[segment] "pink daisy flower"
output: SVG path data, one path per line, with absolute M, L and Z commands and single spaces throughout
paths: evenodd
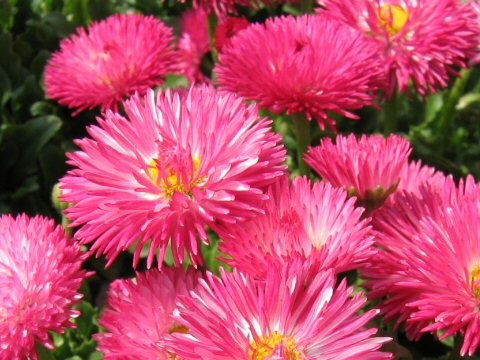
M 349 198 L 345 191 L 322 182 L 312 183 L 306 178 L 295 178 L 291 185 L 287 176 L 271 186 L 268 192 L 269 198 L 264 207 L 264 214 L 260 214 L 244 223 L 226 226 L 220 233 L 222 238 L 221 251 L 232 258 L 223 260 L 229 264 L 258 278 L 264 278 L 267 270 L 267 262 L 273 259 L 282 263 L 290 261 L 298 257 L 306 258 L 314 254 L 323 268 L 332 268 L 338 273 L 358 268 L 374 254 L 373 237 L 369 234 L 368 220 L 362 220 L 363 208 L 355 208 L 355 199 Z
M 217 50 L 220 52 L 222 51 L 224 47 L 230 44 L 231 38 L 235 35 L 240 31 L 248 27 L 250 23 L 248 19 L 244 17 L 227 17 L 220 23 L 216 30 L 215 37 L 215 42 Z
M 174 50 L 172 29 L 168 27 L 161 21 L 151 16 L 145 16 L 138 14 L 121 14 L 112 16 L 105 20 L 93 23 L 87 30 L 80 28 L 75 35 L 60 42 L 61 50 L 55 53 L 47 65 L 45 72 L 46 91 L 48 96 L 71 108 L 78 108 L 76 113 L 99 106 L 103 109 L 117 109 L 118 103 L 135 92 L 145 93 L 147 89 L 163 83 L 167 74 L 177 70 L 177 56 Z
M 399 191 L 390 197 L 385 204 L 373 214 L 373 225 L 377 232 L 376 242 L 381 250 L 373 257 L 371 263 L 364 271 L 365 276 L 370 279 L 368 284 L 371 289 L 369 295 L 372 299 L 387 298 L 379 305 L 387 321 L 397 319 L 397 327 L 401 323 L 408 320 L 406 331 L 411 338 L 418 339 L 422 334 L 422 329 L 428 326 L 432 319 L 427 319 L 411 322 L 412 314 L 416 311 L 415 307 L 405 305 L 413 302 L 418 298 L 420 290 L 420 282 L 410 277 L 410 266 L 418 266 L 411 263 L 412 252 L 405 250 L 417 246 L 418 238 L 424 231 L 422 222 L 426 217 L 440 223 L 445 216 L 444 209 L 476 199 L 480 198 L 480 188 L 470 176 L 466 181 L 461 181 L 458 188 L 451 177 L 445 177 L 443 182 L 438 181 L 421 187 L 417 192 Z M 442 270 L 445 274 L 445 264 L 449 263 L 445 257 L 438 255 L 444 265 Z M 434 256 L 431 252 L 425 253 L 430 257 Z M 409 282 L 408 290 L 404 285 Z M 418 288 L 412 285 L 417 282 Z
M 186 273 L 178 269 L 166 268 L 161 272 L 157 270 L 151 270 L 139 275 L 136 279 L 123 279 L 117 280 L 111 284 L 107 307 L 99 323 L 110 332 L 96 334 L 95 338 L 99 343 L 99 350 L 103 352 L 106 359 L 126 360 L 139 358 L 165 360 L 176 359 L 175 355 L 166 350 L 163 343 L 167 335 L 176 332 L 189 332 L 186 327 L 176 322 L 172 316 L 175 308 L 178 295 L 188 295 L 196 286 L 200 273 L 191 271 Z
M 93 242 L 92 251 L 106 255 L 110 265 L 119 253 L 138 243 L 133 261 L 136 267 L 143 247 L 152 240 L 147 264 L 149 268 L 157 254 L 160 267 L 170 241 L 175 259 L 181 264 L 187 251 L 194 263 L 203 263 L 198 238 L 208 243 L 206 225 L 214 229 L 220 224 L 241 221 L 262 212 L 261 203 L 268 198 L 264 188 L 284 173 L 286 152 L 281 141 L 281 136 L 272 132 L 270 119 L 260 119 L 255 105 L 246 106 L 243 99 L 231 94 L 218 94 L 213 87 L 201 86 L 178 92 L 160 92 L 157 97 L 152 90 L 144 97 L 134 96 L 124 104 L 129 120 L 114 112 L 107 112 L 104 119 L 98 119 L 100 125 L 88 128 L 92 139 L 77 140 L 81 150 L 69 155 L 71 164 L 75 166 L 61 182 L 64 193 L 63 200 L 74 204 L 67 212 L 73 226 L 82 226 L 75 235 L 85 243 Z
M 208 12 L 202 7 L 188 10 L 184 12 L 181 19 L 182 35 L 179 44 L 179 55 L 181 59 L 180 67 L 187 78 L 192 82 L 207 82 L 211 80 L 202 72 L 201 66 L 204 57 L 210 50 L 210 39 L 208 26 Z
M 397 87 L 401 91 L 407 91 L 411 80 L 422 95 L 437 91 L 439 88 L 446 87 L 450 76 L 458 74 L 455 68 L 466 67 L 468 61 L 475 53 L 478 42 L 479 31 L 479 24 L 473 8 L 461 0 L 439 0 L 435 1 L 423 0 L 325 0 L 320 2 L 326 6 L 329 15 L 341 20 L 372 37 L 381 45 L 388 78 L 387 95 L 392 97 Z
M 373 104 L 376 90 L 380 87 L 384 71 L 382 63 L 378 58 L 378 46 L 363 34 L 340 22 L 333 20 L 326 16 L 305 15 L 300 17 L 288 16 L 267 19 L 266 24 L 253 24 L 236 35 L 220 55 L 220 62 L 217 66 L 218 82 L 227 90 L 238 93 L 248 99 L 259 101 L 261 107 L 267 108 L 274 113 L 305 113 L 309 118 L 316 117 L 322 128 L 327 124 L 334 125 L 334 121 L 326 111 L 336 112 L 354 119 L 359 117 L 348 111 Z
M 82 281 L 90 274 L 80 268 L 85 257 L 77 243 L 69 239 L 61 226 L 56 226 L 53 220 L 38 216 L 30 218 L 26 215 L 21 215 L 15 218 L 9 215 L 2 215 L 0 220 L 0 358 L 12 360 L 31 358 L 38 359 L 36 342 L 49 349 L 55 348 L 50 331 L 64 333 L 64 328 L 76 326 L 71 320 L 79 316 L 80 312 L 71 308 L 74 304 L 78 304 L 83 296 L 79 291 Z
M 321 271 L 308 263 L 297 261 L 291 265 L 281 267 L 275 266 L 270 267 L 265 281 L 260 281 L 236 271 L 229 273 L 222 271 L 222 279 L 207 272 L 208 281 L 201 280 L 196 290 L 192 291 L 190 297 L 179 296 L 177 321 L 189 329 L 189 334 L 172 333 L 172 341 L 166 344 L 177 354 L 188 359 L 231 360 L 290 359 L 294 360 L 333 359 L 380 359 L 391 358 L 390 354 L 377 351 L 390 338 L 372 338 L 378 329 L 364 327 L 376 314 L 377 310 L 370 310 L 359 316 L 358 312 L 367 301 L 360 292 L 352 297 L 353 287 L 346 287 L 346 280 L 342 281 L 338 287 L 335 286 L 336 279 L 332 271 Z
M 352 134 L 348 136 L 337 135 L 335 145 L 330 138 L 323 139 L 320 146 L 310 148 L 305 157 L 305 161 L 328 182 L 337 187 L 344 187 L 351 195 L 355 195 L 369 209 L 375 208 L 383 203 L 387 197 L 397 189 L 403 173 L 408 165 L 408 158 L 412 150 L 409 141 L 397 135 L 391 135 L 388 139 L 378 135 L 363 135 L 358 139 Z

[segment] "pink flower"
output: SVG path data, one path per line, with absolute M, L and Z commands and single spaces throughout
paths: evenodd
M 237 34 L 240 31 L 248 27 L 250 23 L 247 18 L 243 17 L 228 17 L 222 21 L 216 29 L 215 38 L 216 47 L 219 52 L 221 52 L 225 46 L 231 43 L 231 38 Z
M 181 59 L 180 67 L 187 78 L 192 82 L 209 82 L 210 80 L 202 71 L 201 67 L 204 56 L 210 52 L 210 41 L 208 25 L 208 12 L 202 7 L 188 10 L 184 12 L 181 19 L 182 35 L 179 44 L 179 55 Z
M 9 215 L 2 215 L 0 220 L 0 350 L 2 359 L 16 360 L 29 358 L 38 359 L 36 342 L 49 349 L 55 348 L 49 331 L 63 333 L 66 327 L 75 327 L 71 319 L 78 317 L 81 313 L 71 307 L 79 302 L 83 295 L 78 291 L 83 280 L 90 274 L 80 268 L 85 257 L 77 243 L 69 239 L 61 226 L 55 226 L 54 221 L 40 216 L 30 218 L 26 215 L 21 215 L 15 218 Z
M 399 191 L 390 197 L 382 208 L 378 209 L 373 215 L 374 225 L 377 232 L 376 241 L 379 246 L 380 250 L 372 259 L 371 263 L 364 271 L 365 276 L 370 279 L 368 284 L 371 289 L 369 295 L 372 299 L 387 298 L 379 305 L 387 321 L 397 319 L 397 326 L 407 320 L 406 331 L 411 338 L 418 339 L 434 319 L 415 315 L 419 308 L 413 305 L 419 298 L 423 296 L 424 286 L 417 272 L 425 271 L 425 276 L 431 276 L 434 269 L 428 269 L 436 259 L 422 264 L 416 263 L 437 256 L 442 265 L 437 270 L 444 274 L 446 282 L 450 281 L 449 273 L 451 269 L 450 254 L 441 255 L 438 251 L 446 244 L 437 244 L 439 250 L 427 251 L 420 257 L 417 252 L 430 246 L 425 244 L 432 229 L 432 222 L 442 224 L 445 218 L 449 218 L 451 209 L 480 198 L 480 187 L 474 183 L 473 178 L 469 177 L 466 181 L 461 181 L 458 188 L 451 177 L 445 177 L 443 183 L 439 182 L 429 183 L 421 187 L 417 192 Z M 457 223 L 458 229 L 464 229 L 468 224 Z M 426 230 L 424 222 L 430 223 L 430 230 Z M 430 237 L 429 243 L 437 242 L 436 238 Z M 435 287 L 440 292 L 447 290 L 441 287 Z M 456 245 L 451 242 L 453 252 Z M 429 281 L 437 281 L 432 277 Z M 436 231 L 442 228 L 437 226 Z
M 147 359 L 170 360 L 175 355 L 168 352 L 163 344 L 165 337 L 174 332 L 189 332 L 186 327 L 176 322 L 172 316 L 175 308 L 178 295 L 188 295 L 196 286 L 200 273 L 191 271 L 186 273 L 178 269 L 166 268 L 161 272 L 157 270 L 151 270 L 139 275 L 136 279 L 122 279 L 114 281 L 110 288 L 107 308 L 99 323 L 110 332 L 96 334 L 95 338 L 99 343 L 99 350 L 105 354 L 105 359 L 135 359 L 142 358 Z
M 269 267 L 266 281 L 260 281 L 237 271 L 230 273 L 221 270 L 222 279 L 207 272 L 208 281 L 200 280 L 199 286 L 192 292 L 190 297 L 179 296 L 177 321 L 190 329 L 188 334 L 172 334 L 173 340 L 166 345 L 177 354 L 188 359 L 230 360 L 271 359 L 293 359 L 298 360 L 309 359 L 356 359 L 384 359 L 392 356 L 377 350 L 390 338 L 378 338 L 372 337 L 378 329 L 364 327 L 376 314 L 377 310 L 370 310 L 359 316 L 358 312 L 367 301 L 360 292 L 352 297 L 353 287 L 347 287 L 344 279 L 337 288 L 335 277 L 332 271 L 322 271 L 308 263 L 297 261 L 290 265 Z
M 469 59 L 475 54 L 479 35 L 479 23 L 473 7 L 460 0 L 393 0 L 387 1 L 373 0 L 325 0 L 320 2 L 324 4 L 328 10 L 328 14 L 347 23 L 357 29 L 369 35 L 383 47 L 382 53 L 388 78 L 387 91 L 388 96 L 392 96 L 397 88 L 401 91 L 408 91 L 411 80 L 422 96 L 447 86 L 447 82 L 452 74 L 457 75 L 456 67 L 466 67 Z
M 384 71 L 378 56 L 377 45 L 363 34 L 345 25 L 326 16 L 305 15 L 300 17 L 289 16 L 268 19 L 265 24 L 253 24 L 236 35 L 220 54 L 220 62 L 217 66 L 218 82 L 227 90 L 238 93 L 248 99 L 259 101 L 261 107 L 267 108 L 275 113 L 305 113 L 309 118 L 316 117 L 323 129 L 327 123 L 334 126 L 335 122 L 326 111 L 336 112 L 354 119 L 359 117 L 348 111 L 373 104 L 376 90 L 380 87 Z
M 129 120 L 114 112 L 106 112 L 104 120 L 99 119 L 99 125 L 88 128 L 92 139 L 77 140 L 81 150 L 69 155 L 74 168 L 60 181 L 64 194 L 63 200 L 75 205 L 66 211 L 74 226 L 82 226 L 75 235 L 85 243 L 93 242 L 92 251 L 106 255 L 110 265 L 119 253 L 138 243 L 133 262 L 136 267 L 143 247 L 151 241 L 148 263 L 150 268 L 158 250 L 158 267 L 162 264 L 168 246 L 171 241 L 175 259 L 181 264 L 187 251 L 194 263 L 203 263 L 198 240 L 208 242 L 205 226 L 215 228 L 220 224 L 238 222 L 262 212 L 261 203 L 268 198 L 264 188 L 284 173 L 286 152 L 281 142 L 281 137 L 271 130 L 271 120 L 260 119 L 255 105 L 246 106 L 243 100 L 231 94 L 219 94 L 212 87 L 202 86 L 175 93 L 161 91 L 156 98 L 152 90 L 144 97 L 135 96 L 124 104 Z
M 321 268 L 332 268 L 338 273 L 358 268 L 374 254 L 373 239 L 369 232 L 368 222 L 361 219 L 364 209 L 355 207 L 355 199 L 349 199 L 345 191 L 322 182 L 312 183 L 305 178 L 295 178 L 291 185 L 287 176 L 271 186 L 268 192 L 269 198 L 264 207 L 264 214 L 260 214 L 244 223 L 228 225 L 220 233 L 222 238 L 221 251 L 232 258 L 225 260 L 228 264 L 244 272 L 248 272 L 257 278 L 265 278 L 267 269 L 267 261 L 275 260 L 281 263 L 291 261 L 298 257 L 305 258 L 312 256 L 321 263 Z
M 413 161 L 403 168 L 400 182 L 397 190 L 405 190 L 409 192 L 418 193 L 421 187 L 427 184 L 431 184 L 435 187 L 443 186 L 445 180 L 445 176 L 442 172 L 438 171 L 432 167 L 424 165 L 423 166 L 421 161 Z
M 123 14 L 112 16 L 105 20 L 92 24 L 88 30 L 82 28 L 78 29 L 76 34 L 61 42 L 61 50 L 53 55 L 45 71 L 45 77 L 46 89 L 48 96 L 71 108 L 78 108 L 76 113 L 99 106 L 103 109 L 117 109 L 118 103 L 135 92 L 145 93 L 148 89 L 162 83 L 168 73 L 177 71 L 177 56 L 173 48 L 173 34 L 172 29 L 168 27 L 161 21 L 151 16 L 145 16 L 138 14 Z
M 324 139 L 320 146 L 310 148 L 305 157 L 306 162 L 327 181 L 338 187 L 343 187 L 352 195 L 359 197 L 360 201 L 369 208 L 374 208 L 383 203 L 388 196 L 396 190 L 401 180 L 402 175 L 408 165 L 408 159 L 411 149 L 409 141 L 397 135 L 392 135 L 386 139 L 379 135 L 363 135 L 359 140 L 352 134 L 347 137 L 338 134 L 335 145 L 330 138 Z

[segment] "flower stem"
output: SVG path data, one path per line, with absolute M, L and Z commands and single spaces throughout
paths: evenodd
M 381 114 L 381 121 L 382 133 L 385 135 L 389 135 L 397 130 L 398 120 L 398 111 L 399 95 L 396 91 L 391 99 L 386 100 L 383 107 L 383 111 Z
M 304 155 L 307 151 L 310 144 L 310 122 L 304 113 L 297 113 L 292 116 L 294 122 L 297 146 L 297 156 L 300 173 L 302 175 L 308 174 L 310 169 L 304 159 Z
M 464 358 L 460 355 L 460 351 L 462 346 L 462 338 L 460 335 L 456 335 L 454 338 L 454 345 L 449 355 L 448 360 L 455 360 Z
M 468 83 L 472 73 L 471 68 L 466 70 L 462 70 L 459 77 L 456 80 L 452 88 L 446 95 L 443 108 L 437 124 L 438 143 L 443 143 L 446 138 L 451 135 L 449 129 L 451 124 L 451 120 L 454 114 L 456 105 L 463 94 Z

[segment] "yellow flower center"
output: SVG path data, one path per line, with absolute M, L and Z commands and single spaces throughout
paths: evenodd
M 160 169 L 161 165 L 158 159 L 153 159 L 148 169 L 148 173 L 154 184 L 155 184 L 164 190 L 165 194 L 169 197 L 173 196 L 175 192 L 181 192 L 186 194 L 190 194 L 191 190 L 205 180 L 203 177 L 198 177 L 201 160 L 199 157 L 193 157 L 194 171 L 193 178 L 195 179 L 186 185 L 178 175 L 174 171 L 170 171 L 165 179 L 161 175 L 161 171 Z
M 169 331 L 169 334 L 176 333 L 183 333 L 185 334 L 189 332 L 189 328 L 184 325 L 178 324 L 175 325 L 171 327 Z M 168 353 L 171 360 L 183 360 L 179 356 L 173 353 L 169 352 Z
M 385 3 L 381 8 L 378 14 L 380 21 L 381 26 L 388 30 L 391 35 L 395 35 L 402 31 L 407 23 L 409 19 L 409 11 L 405 8 L 401 6 L 397 5 L 393 5 L 389 3 Z
M 471 281 L 470 279 L 472 289 L 476 297 L 479 298 L 480 296 L 480 263 L 479 263 L 473 267 L 470 272 L 471 276 Z
M 253 340 L 250 345 L 251 346 L 249 354 L 251 360 L 262 360 L 266 359 L 275 353 L 277 349 L 283 349 L 282 358 L 288 360 L 306 360 L 306 359 L 301 351 L 297 349 L 295 340 L 287 337 L 278 332 L 275 332 L 268 337 L 260 336 L 259 342 Z

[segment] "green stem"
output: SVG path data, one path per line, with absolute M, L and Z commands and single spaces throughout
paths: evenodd
M 301 175 L 308 174 L 310 169 L 304 159 L 304 155 L 307 151 L 310 144 L 310 122 L 304 113 L 297 113 L 292 116 L 294 122 L 297 146 L 297 154 L 298 164 Z
M 398 122 L 398 105 L 400 96 L 396 91 L 390 100 L 386 100 L 383 107 L 383 111 L 381 115 L 381 119 L 382 133 L 385 135 L 389 135 L 397 130 Z
M 218 61 L 218 53 L 216 48 L 215 37 L 216 31 L 218 24 L 218 18 L 214 11 L 212 11 L 208 19 L 208 25 L 210 40 L 210 44 L 212 57 L 215 63 Z
M 314 0 L 302 0 L 300 6 L 301 12 L 304 14 L 312 13 L 313 11 Z
M 460 351 L 462 346 L 463 340 L 461 336 L 460 335 L 456 335 L 454 339 L 454 345 L 449 355 L 448 359 L 451 360 L 455 360 L 464 358 L 460 355 Z
M 450 135 L 450 131 L 451 120 L 454 114 L 456 105 L 463 94 L 468 83 L 472 73 L 471 68 L 466 70 L 462 70 L 459 77 L 456 80 L 453 86 L 450 91 L 446 94 L 446 98 L 444 104 L 441 114 L 439 118 L 437 126 L 438 142 L 441 143 Z

